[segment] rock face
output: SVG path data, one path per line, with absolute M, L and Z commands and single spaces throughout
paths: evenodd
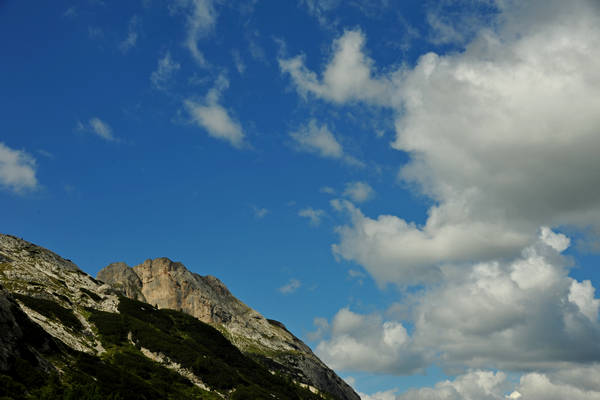
M 116 312 L 118 304 L 118 297 L 113 288 L 96 280 L 81 270 L 73 263 L 48 250 L 13 236 L 0 234 L 0 283 L 4 286 L 5 290 L 15 295 L 21 294 L 52 302 L 72 311 L 74 316 L 82 323 L 83 328 L 82 335 L 65 328 L 62 324 L 37 312 L 21 302 L 20 307 L 30 319 L 51 335 L 76 350 L 91 354 L 95 354 L 103 351 L 98 342 L 94 340 L 91 326 L 84 317 L 84 308 L 88 307 L 104 311 Z
M 106 397 L 135 398 L 141 392 L 147 399 L 176 398 L 228 398 L 329 399 L 360 399 L 353 390 L 317 358 L 305 344 L 294 336 L 279 322 L 267 319 L 235 298 L 218 278 L 191 273 L 183 265 L 164 258 L 149 260 L 133 268 L 121 263 L 111 264 L 99 273 L 100 282 L 82 271 L 73 263 L 48 250 L 13 236 L 0 234 L 0 398 L 37 398 L 36 391 L 59 391 L 44 398 L 63 398 L 59 394 L 66 390 L 77 398 L 78 390 L 92 386 Z M 125 381 L 117 378 L 128 375 Z M 179 378 L 167 374 L 175 373 Z
M 112 263 L 98 273 L 98 279 L 109 284 L 130 298 L 142 300 L 159 307 L 182 311 L 216 327 L 224 333 L 236 347 L 272 370 L 283 372 L 298 382 L 314 388 L 321 392 L 331 394 L 337 398 L 359 400 L 359 396 L 340 378 L 314 355 L 310 348 L 292 334 L 279 322 L 265 319 L 263 316 L 234 297 L 220 280 L 212 276 L 203 276 L 190 272 L 183 264 L 164 258 L 157 258 L 143 263 L 132 268 L 123 263 Z

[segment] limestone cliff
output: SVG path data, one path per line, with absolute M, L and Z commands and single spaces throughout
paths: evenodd
M 288 331 L 281 323 L 267 319 L 234 297 L 220 280 L 212 276 L 203 276 L 190 272 L 183 264 L 164 258 L 156 258 L 131 268 L 123 263 L 113 263 L 99 272 L 97 278 L 111 285 L 130 298 L 140 299 L 158 307 L 179 310 L 189 314 L 220 329 L 238 348 L 272 370 L 284 373 L 300 383 L 315 388 L 320 392 L 329 393 L 340 399 L 359 399 L 358 395 L 340 378 L 314 355 L 310 348 Z

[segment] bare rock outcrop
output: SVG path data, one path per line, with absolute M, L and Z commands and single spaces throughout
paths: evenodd
M 233 296 L 220 280 L 212 276 L 203 276 L 191 272 L 181 263 L 172 261 L 167 258 L 158 258 L 153 260 L 149 259 L 131 269 L 122 263 L 113 263 L 99 272 L 98 279 L 108 283 L 128 297 L 136 299 L 143 297 L 145 301 L 160 308 L 168 308 L 185 312 L 221 330 L 240 350 L 273 370 L 283 372 L 298 382 L 307 385 L 325 393 L 329 393 L 340 399 L 358 400 L 359 396 L 340 378 L 317 357 L 306 344 L 292 334 L 280 322 L 268 320 Z

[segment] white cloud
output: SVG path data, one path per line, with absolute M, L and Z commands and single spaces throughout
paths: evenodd
M 596 2 L 582 1 L 574 5 L 554 0 L 549 2 L 496 2 L 499 9 L 496 31 L 480 29 L 463 51 L 440 56 L 434 53 L 423 54 L 413 69 L 404 68 L 374 78 L 373 64 L 362 51 L 364 36 L 360 31 L 349 31 L 336 41 L 333 60 L 325 67 L 322 80 L 304 66 L 301 58 L 280 61 L 283 70 L 290 73 L 301 94 L 309 93 L 334 103 L 361 102 L 386 105 L 397 111 L 394 148 L 410 154 L 410 160 L 400 171 L 399 178 L 432 200 L 427 220 L 422 226 L 391 214 L 369 219 L 357 210 L 352 211 L 352 225 L 338 228 L 342 236 L 334 249 L 343 257 L 363 264 L 371 271 L 389 271 L 379 274 L 379 280 L 405 283 L 398 271 L 413 270 L 408 278 L 423 278 L 435 273 L 440 263 L 473 261 L 513 256 L 534 240 L 540 226 L 600 227 L 600 186 L 596 184 L 600 163 L 595 150 L 600 147 L 600 85 L 589 84 L 600 80 L 600 15 Z M 346 80 L 327 77 L 353 69 L 358 69 L 356 82 L 348 85 L 335 84 Z
M 374 191 L 370 185 L 365 182 L 355 181 L 357 182 L 350 182 L 346 184 L 345 189 L 343 193 L 344 196 L 349 198 L 357 203 L 361 203 L 371 199 L 374 195 Z
M 174 61 L 171 57 L 170 52 L 166 52 L 164 56 L 160 59 L 158 61 L 156 70 L 152 72 L 150 79 L 153 87 L 160 90 L 165 90 L 168 86 L 173 76 L 180 68 L 180 64 Z
M 498 368 L 520 371 L 528 369 L 557 368 L 569 363 L 574 365 L 600 359 L 600 344 L 596 339 L 600 334 L 600 324 L 597 317 L 600 301 L 594 298 L 594 291 L 589 281 L 579 282 L 569 277 L 568 260 L 562 258 L 556 250 L 539 240 L 536 244 L 525 249 L 520 257 L 508 262 L 485 262 L 474 265 L 467 271 L 464 267 L 444 269 L 443 283 L 428 290 L 416 300 L 417 304 L 414 311 L 414 346 L 422 348 L 434 348 L 445 365 L 458 367 L 465 365 L 476 368 L 492 365 Z
M 36 176 L 36 161 L 31 155 L 24 151 L 12 149 L 0 141 L 0 185 L 17 193 L 21 193 L 27 190 L 32 190 L 38 188 L 38 182 Z
M 370 395 L 365 394 L 360 392 L 358 393 L 361 399 L 364 400 L 395 400 L 397 399 L 396 395 L 397 391 L 396 389 L 392 389 L 390 390 L 377 392 Z
M 324 335 L 326 335 L 329 330 L 329 324 L 326 318 L 318 317 L 313 319 L 313 324 L 318 328 L 314 331 L 308 333 L 307 336 L 309 340 L 318 340 L 322 339 Z M 348 382 L 351 386 L 354 384 Z M 348 381 L 348 377 L 344 380 Z
M 434 223 L 435 219 L 431 217 L 423 228 L 392 215 L 382 215 L 375 219 L 367 217 L 349 201 L 337 200 L 331 204 L 338 211 L 347 210 L 352 224 L 335 228 L 340 238 L 339 243 L 332 245 L 332 249 L 335 255 L 347 260 L 356 261 L 364 267 L 381 286 L 389 281 L 402 285 L 428 281 L 439 278 L 439 264 L 443 262 L 466 262 L 478 257 L 483 259 L 500 255 L 510 256 L 516 246 L 525 246 L 529 240 L 528 236 L 515 234 L 506 231 L 503 225 L 494 226 L 482 224 L 474 224 L 467 221 L 453 225 L 438 225 Z
M 136 45 L 138 37 L 138 31 L 140 23 L 140 20 L 138 16 L 133 16 L 130 21 L 128 27 L 128 33 L 126 38 L 119 44 L 119 48 L 122 53 L 126 53 L 132 48 Z
M 566 383 L 556 383 L 551 381 L 547 375 L 538 373 L 531 373 L 522 377 L 518 389 L 512 393 L 517 393 L 521 396 L 516 398 L 526 400 L 562 400 L 566 399 L 573 400 L 600 400 L 600 388 L 596 387 L 596 390 L 587 390 L 577 385 L 573 385 Z M 596 374 L 594 379 L 598 382 L 598 375 L 599 372 L 597 368 L 594 372 Z
M 114 136 L 112 129 L 109 124 L 97 117 L 94 117 L 89 120 L 87 124 L 80 121 L 78 121 L 75 129 L 80 132 L 89 132 L 94 134 L 107 141 L 119 142 L 118 138 Z
M 278 289 L 282 294 L 290 294 L 294 292 L 301 287 L 301 282 L 297 279 L 292 278 L 290 281 L 283 286 Z
M 347 31 L 333 43 L 333 57 L 325 68 L 321 81 L 316 74 L 305 67 L 303 55 L 287 59 L 279 59 L 280 70 L 290 75 L 300 94 L 304 96 L 311 94 L 317 97 L 337 103 L 341 103 L 349 101 L 364 101 L 376 104 L 387 104 L 389 100 L 389 83 L 385 77 L 375 78 L 371 70 L 373 61 L 364 54 L 362 50 L 365 41 L 365 37 L 361 31 Z
M 397 397 L 396 400 L 420 400 L 424 399 L 431 400 L 500 400 L 505 398 L 504 393 L 508 386 L 506 379 L 506 375 L 502 372 L 480 371 L 472 371 L 458 377 L 452 381 L 448 380 L 437 383 L 433 388 L 423 388 L 409 391 Z
M 203 54 L 198 47 L 198 41 L 212 31 L 216 25 L 217 13 L 215 9 L 213 0 L 176 0 L 171 4 L 170 9 L 172 13 L 183 11 L 187 13 L 187 36 L 185 41 L 185 45 L 194 59 L 199 65 L 204 66 L 207 64 Z
M 184 106 L 191 117 L 193 122 L 204 129 L 212 137 L 227 141 L 233 146 L 237 148 L 241 148 L 246 144 L 244 140 L 245 135 L 240 124 L 231 117 L 229 112 L 226 108 L 219 104 L 222 93 L 229 85 L 228 81 L 222 74 L 217 80 L 214 87 L 207 93 L 203 102 L 199 102 L 189 99 L 184 100 Z
M 400 335 L 398 340 L 385 340 L 386 324 L 376 315 L 359 315 L 342 308 L 332 323 L 331 337 L 321 342 L 317 348 L 321 357 L 335 368 L 376 372 L 398 373 L 422 367 L 424 362 L 434 362 L 448 369 L 475 368 L 495 368 L 514 371 L 554 369 L 569 365 L 573 367 L 600 360 L 600 322 L 598 318 L 600 302 L 590 281 L 580 282 L 568 276 L 571 262 L 545 241 L 549 233 L 540 236 L 536 243 L 524 249 L 521 255 L 511 260 L 488 261 L 469 265 L 446 265 L 439 269 L 436 284 L 405 297 L 405 317 L 409 319 L 413 327 L 411 335 Z
M 307 125 L 302 126 L 295 131 L 289 134 L 293 141 L 294 148 L 299 151 L 303 151 L 313 153 L 325 158 L 339 159 L 349 165 L 361 167 L 365 166 L 361 161 L 345 153 L 342 146 L 333 134 L 325 124 L 319 125 L 316 120 L 311 119 Z
M 397 396 L 390 397 L 395 391 L 384 392 L 369 396 L 360 394 L 362 399 L 420 400 L 496 400 L 509 399 L 532 400 L 600 400 L 600 385 L 597 378 L 600 371 L 598 364 L 589 366 L 571 369 L 561 369 L 547 373 L 530 373 L 524 374 L 516 385 L 510 382 L 505 373 L 501 371 L 474 370 L 458 376 L 454 379 L 439 382 L 433 387 L 429 388 L 411 389 Z M 384 393 L 389 397 L 380 397 Z
M 107 123 L 96 117 L 94 117 L 89 120 L 89 125 L 93 133 L 108 141 L 114 141 L 118 140 L 114 137 L 111 127 Z
M 361 315 L 353 312 L 346 308 L 342 308 L 335 316 L 329 326 L 322 323 L 318 328 L 323 332 L 324 327 L 328 327 L 330 337 L 320 342 L 315 351 L 325 363 L 335 369 L 391 373 L 413 373 L 419 371 L 425 364 L 423 353 L 413 352 L 411 342 L 408 334 L 402 323 L 395 321 L 383 321 L 380 315 L 376 314 L 368 315 Z
M 312 226 L 316 226 L 320 225 L 321 221 L 321 220 L 326 214 L 324 210 L 318 209 L 314 209 L 310 207 L 308 207 L 303 209 L 298 212 L 298 215 L 305 218 L 308 218 Z
M 343 155 L 343 151 L 342 147 L 331 132 L 326 125 L 318 126 L 316 120 L 312 119 L 307 126 L 303 126 L 299 130 L 290 133 L 291 138 L 293 139 L 297 149 L 303 151 L 315 153 L 322 157 L 335 158 L 341 158 Z

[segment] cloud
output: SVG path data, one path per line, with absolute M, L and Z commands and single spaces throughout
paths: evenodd
M 383 322 L 380 316 L 355 314 L 348 309 L 341 309 L 332 322 L 331 338 L 321 342 L 317 348 L 321 357 L 335 368 L 397 374 L 434 362 L 442 367 L 452 370 L 465 368 L 493 368 L 516 371 L 560 369 L 567 366 L 578 367 L 600 362 L 600 322 L 598 318 L 600 302 L 590 281 L 579 281 L 569 277 L 571 262 L 554 247 L 557 242 L 566 242 L 565 236 L 552 232 L 540 233 L 537 242 L 523 249 L 522 254 L 512 259 L 489 261 L 466 265 L 445 265 L 439 269 L 436 283 L 405 297 L 405 316 L 411 324 L 412 332 L 395 341 L 383 341 L 387 322 L 397 327 L 400 322 L 392 320 Z
M 322 193 L 333 195 L 337 194 L 336 193 L 335 189 L 331 187 L 327 186 L 323 186 L 325 187 L 321 187 L 319 191 Z
M 343 155 L 343 151 L 342 147 L 335 137 L 327 127 L 326 125 L 318 126 L 316 120 L 312 119 L 308 125 L 300 128 L 300 130 L 290 133 L 291 138 L 293 139 L 297 149 L 303 151 L 311 152 L 317 154 L 322 157 L 329 158 L 341 158 Z
M 166 90 L 173 76 L 180 68 L 180 64 L 174 61 L 171 57 L 170 52 L 166 52 L 164 56 L 158 60 L 157 69 L 152 72 L 150 79 L 153 87 L 159 90 Z
M 66 18 L 72 19 L 78 16 L 77 8 L 73 6 L 71 7 L 70 7 L 63 12 L 63 17 Z
M 390 390 L 377 392 L 370 395 L 358 392 L 359 395 L 362 400 L 396 400 L 396 395 L 394 394 L 398 392 L 395 388 Z
M 342 146 L 326 125 L 318 125 L 317 120 L 311 119 L 307 125 L 302 126 L 297 130 L 289 134 L 293 141 L 294 148 L 298 151 L 302 151 L 312 153 L 324 158 L 338 159 L 350 165 L 362 167 L 364 163 L 345 153 Z
M 440 277 L 439 264 L 467 262 L 476 259 L 486 259 L 513 255 L 516 247 L 525 247 L 529 242 L 530 236 L 515 234 L 502 225 L 475 224 L 468 220 L 462 222 L 458 220 L 454 225 L 436 224 L 436 218 L 430 217 L 424 228 L 392 215 L 381 215 L 376 219 L 369 218 L 350 202 L 336 199 L 331 205 L 338 211 L 346 210 L 351 224 L 336 227 L 336 231 L 339 236 L 339 243 L 331 245 L 334 255 L 350 261 L 354 261 L 362 265 L 380 285 L 390 282 L 400 285 L 415 284 L 422 282 L 430 282 Z
M 429 4 L 426 10 L 426 20 L 429 26 L 429 41 L 437 45 L 444 44 L 453 44 L 462 45 L 473 39 L 479 31 L 493 24 L 493 18 L 499 11 L 495 1 L 485 0 L 477 0 L 467 3 L 463 3 L 452 0 L 444 0 L 435 3 Z
M 332 368 L 353 371 L 367 371 L 381 373 L 393 373 L 398 374 L 415 373 L 425 366 L 425 359 L 421 353 L 412 351 L 411 341 L 406 329 L 399 321 L 383 321 L 379 314 L 363 315 L 352 312 L 347 308 L 343 308 L 335 315 L 331 324 L 327 325 L 321 321 L 317 331 L 322 333 L 325 328 L 329 329 L 329 338 L 320 342 L 315 351 L 322 360 Z
M 232 50 L 232 55 L 236 69 L 240 75 L 243 75 L 246 69 L 246 66 L 242 59 L 242 58 L 238 50 Z
M 128 32 L 127 36 L 119 45 L 119 50 L 123 53 L 127 53 L 131 48 L 135 47 L 138 37 L 138 31 L 140 23 L 140 20 L 138 16 L 134 15 L 131 19 L 128 26 Z
M 391 270 L 380 274 L 378 278 L 392 282 L 403 282 L 399 270 L 412 270 L 408 278 L 424 278 L 435 273 L 441 263 L 485 260 L 515 256 L 524 247 L 534 241 L 540 226 L 566 226 L 575 228 L 600 227 L 600 186 L 596 184 L 600 163 L 594 149 L 600 148 L 600 85 L 589 84 L 600 80 L 600 14 L 594 1 L 580 1 L 573 7 L 559 1 L 496 2 L 499 13 L 494 21 L 495 30 L 479 30 L 463 51 L 442 55 L 428 53 L 419 58 L 414 68 L 404 67 L 376 77 L 373 63 L 363 52 L 364 35 L 359 31 L 348 31 L 334 43 L 334 57 L 326 66 L 321 80 L 304 66 L 301 57 L 280 61 L 283 71 L 289 73 L 301 94 L 310 94 L 336 104 L 360 102 L 387 106 L 396 112 L 394 148 L 409 154 L 411 160 L 399 170 L 399 180 L 432 201 L 427 220 L 422 226 L 393 214 L 370 218 L 355 209 L 350 213 L 352 224 L 339 228 L 340 241 L 334 248 L 341 257 L 363 264 L 371 271 Z M 336 84 L 345 81 L 345 71 L 357 70 L 355 82 L 348 85 Z
M 497 368 L 520 371 L 530 369 L 558 368 L 570 363 L 574 365 L 600 361 L 600 345 L 596 339 L 600 333 L 600 323 L 598 319 L 599 300 L 594 297 L 594 290 L 589 281 L 580 282 L 568 276 L 570 262 L 541 237 L 537 243 L 525 249 L 520 257 L 508 262 L 493 261 L 476 264 L 469 269 L 446 267 L 442 284 L 427 290 L 416 300 L 417 304 L 414 311 L 414 346 L 422 348 L 434 348 L 446 366 L 481 368 L 492 365 Z
M 371 186 L 364 182 L 357 181 L 355 182 L 350 182 L 346 184 L 345 189 L 343 193 L 344 196 L 349 198 L 357 203 L 361 203 L 371 199 L 374 195 L 374 191 Z
M 307 69 L 302 55 L 287 59 L 279 58 L 279 64 L 281 71 L 290 75 L 299 93 L 305 97 L 309 94 L 336 103 L 342 103 L 350 101 L 363 101 L 374 104 L 380 105 L 389 103 L 389 84 L 386 77 L 375 78 L 371 70 L 373 61 L 364 54 L 362 50 L 365 42 L 365 35 L 360 31 L 345 31 L 343 35 L 334 41 L 332 58 L 326 67 L 321 79 L 313 72 Z
M 290 294 L 294 292 L 301 287 L 301 282 L 297 279 L 292 278 L 287 284 L 286 284 L 278 289 L 282 294 Z
M 308 12 L 317 19 L 317 20 L 322 27 L 331 27 L 331 25 L 335 23 L 328 18 L 327 14 L 332 11 L 339 6 L 341 0 L 300 0 L 300 4 L 302 4 L 306 7 Z
M 600 369 L 597 363 L 591 366 L 569 369 L 562 369 L 547 373 L 528 373 L 521 376 L 520 381 L 516 385 L 509 380 L 503 371 L 473 370 L 458 376 L 453 380 L 447 380 L 439 382 L 432 388 L 411 389 L 397 396 L 391 396 L 395 391 L 384 392 L 369 396 L 361 394 L 361 398 L 365 399 L 416 400 L 500 400 L 505 399 L 538 400 L 600 400 L 600 385 L 597 378 Z M 382 397 L 384 393 L 389 397 Z
M 254 206 L 252 206 L 254 214 L 254 215 L 257 219 L 261 219 L 265 217 L 269 212 L 269 210 L 265 208 L 261 208 Z
M 303 209 L 298 212 L 298 215 L 305 218 L 308 218 L 310 222 L 310 225 L 315 226 L 316 226 L 320 225 L 321 221 L 321 220 L 326 214 L 324 210 L 318 209 L 314 209 L 310 207 L 308 207 Z
M 342 5 L 345 7 L 351 6 L 357 9 L 367 17 L 375 17 L 384 13 L 389 5 L 389 0 L 356 0 L 349 2 L 343 2 L 340 0 L 300 0 L 300 4 L 305 6 L 309 14 L 316 18 L 322 28 L 327 29 L 336 28 L 340 22 L 337 16 L 336 9 Z
M 37 168 L 36 161 L 31 155 L 24 151 L 12 149 L 0 141 L 0 185 L 3 187 L 16 193 L 22 193 L 28 190 L 35 190 L 38 186 L 38 182 L 36 176 L 36 172 Z
M 506 379 L 506 375 L 502 372 L 480 371 L 478 370 L 467 373 L 458 377 L 452 381 L 448 380 L 437 383 L 433 388 L 424 388 L 411 390 L 395 398 L 397 400 L 420 400 L 424 399 L 433 400 L 499 400 L 504 399 L 504 393 L 509 386 Z
M 112 129 L 109 124 L 97 117 L 93 117 L 87 123 L 83 123 L 79 121 L 76 126 L 76 130 L 80 132 L 89 132 L 94 134 L 107 141 L 119 142 L 119 139 L 114 136 Z
M 222 74 L 217 80 L 214 87 L 209 91 L 205 97 L 204 101 L 199 102 L 189 99 L 184 100 L 184 106 L 195 124 L 204 129 L 212 137 L 229 142 L 234 148 L 241 148 L 246 144 L 244 139 L 245 135 L 240 124 L 231 117 L 229 112 L 226 108 L 219 104 L 222 93 L 229 85 L 229 81 Z
M 307 333 L 308 339 L 313 341 L 322 339 L 325 334 L 329 331 L 330 327 L 328 322 L 326 318 L 318 317 L 313 319 L 313 324 L 318 328 L 314 331 Z M 348 378 L 345 379 L 348 380 Z
M 171 13 L 175 13 L 183 11 L 187 13 L 187 18 L 186 22 L 187 30 L 187 36 L 185 40 L 185 45 L 194 59 L 199 65 L 204 66 L 207 64 L 203 54 L 198 47 L 198 41 L 203 37 L 213 30 L 216 24 L 217 14 L 213 0 L 176 0 L 170 6 Z

